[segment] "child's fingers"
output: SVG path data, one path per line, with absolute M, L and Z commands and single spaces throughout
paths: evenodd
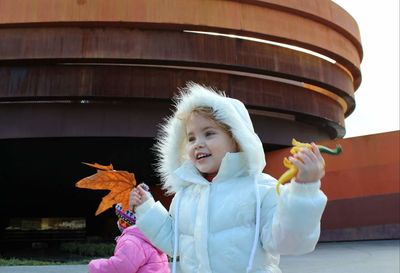
M 315 143 L 311 143 L 313 152 L 315 155 L 318 161 L 319 160 L 325 167 L 325 161 L 320 151 Z
M 137 206 L 141 204 L 141 199 L 142 199 L 139 193 L 138 192 L 137 188 L 135 188 L 130 192 L 129 203 L 130 208 Z
M 317 163 L 319 160 L 312 150 L 307 148 L 301 150 L 293 156 L 299 160 L 306 166 L 310 166 L 313 164 L 317 164 Z
M 147 192 L 143 189 L 141 185 L 140 185 L 136 187 L 138 191 L 138 193 L 142 196 L 146 196 L 147 194 Z
M 134 205 L 134 190 L 136 189 L 132 189 L 129 195 L 129 208 L 132 208 Z
M 139 185 L 133 190 L 134 204 L 136 206 L 138 206 L 142 204 L 149 199 L 149 198 L 146 191 Z
M 318 148 L 315 144 L 309 149 L 302 149 L 297 153 L 288 159 L 292 162 L 293 166 L 294 165 L 298 168 L 298 172 L 296 176 L 296 181 L 303 183 L 310 182 L 318 180 L 324 176 L 324 162 L 322 157 L 319 152 Z
M 315 158 L 315 157 L 312 152 L 308 149 L 304 149 L 304 148 L 299 151 L 299 152 L 294 155 L 295 158 L 300 160 L 301 161 L 305 164 L 310 164 Z
M 292 156 L 291 156 L 287 159 L 289 159 L 289 161 L 299 169 L 303 169 L 304 167 L 304 163 L 299 159 Z

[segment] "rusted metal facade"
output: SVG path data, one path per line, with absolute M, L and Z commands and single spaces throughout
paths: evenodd
M 345 135 L 345 119 L 355 108 L 354 94 L 361 82 L 362 47 L 357 24 L 347 12 L 330 0 L 117 0 L 113 1 L 105 0 L 0 0 L 0 148 L 3 152 L 0 173 L 0 182 L 8 185 L 8 195 L 0 203 L 0 211 L 4 217 L 0 222 L 0 229 L 8 226 L 4 219 L 15 216 L 47 217 L 83 214 L 89 218 L 103 193 L 84 193 L 73 188 L 73 183 L 89 173 L 76 169 L 81 161 L 95 161 L 106 164 L 113 163 L 116 168 L 129 170 L 130 164 L 140 170 L 136 176 L 155 185 L 150 166 L 152 158 L 147 153 L 157 132 L 158 124 L 170 113 L 172 96 L 190 80 L 225 91 L 227 95 L 242 100 L 248 108 L 256 130 L 268 150 L 289 146 L 293 136 L 304 142 L 340 138 Z M 106 218 L 91 218 L 93 230 L 101 230 L 101 225 L 113 226 L 114 219 L 111 211 Z M 300 47 L 330 58 L 330 60 L 288 47 L 288 45 Z M 153 192 L 158 198 L 164 198 L 159 187 L 154 187 Z M 60 211 L 46 204 L 62 203 Z M 16 204 L 14 195 L 25 201 Z M 92 204 L 82 209 L 82 203 Z M 7 208 L 15 204 L 13 212 Z
M 330 147 L 340 144 L 343 148 L 343 152 L 339 157 L 324 155 L 326 166 L 326 174 L 322 181 L 322 189 L 328 198 L 328 203 L 323 215 L 321 226 L 321 241 L 364 240 L 387 239 L 400 239 L 400 190 L 399 186 L 400 178 L 400 131 L 394 131 L 385 133 L 335 140 L 324 141 L 320 143 Z M 269 163 L 265 171 L 278 178 L 286 169 L 282 166 L 282 159 L 289 154 L 289 148 L 267 153 L 267 159 Z
M 194 81 L 226 91 L 228 95 L 242 100 L 250 108 L 256 129 L 265 144 L 288 145 L 293 135 L 306 140 L 342 137 L 345 133 L 344 120 L 355 108 L 354 93 L 361 81 L 360 64 L 363 55 L 357 24 L 347 13 L 333 2 L 326 0 L 288 1 L 257 0 L 251 1 L 211 1 L 198 0 L 172 1 L 120 0 L 116 1 L 64 0 L 55 1 L 49 0 L 25 1 L 1 0 L 0 5 L 0 98 L 2 105 L 0 109 L 0 123 L 9 125 L 1 129 L 0 138 L 76 136 L 135 136 L 154 137 L 156 125 L 168 112 L 171 96 L 188 81 Z M 324 55 L 336 61 L 332 63 L 321 58 L 288 48 L 250 40 L 211 35 L 197 32 L 211 32 L 257 38 L 301 47 Z M 114 123 L 98 123 L 103 119 L 112 119 Z

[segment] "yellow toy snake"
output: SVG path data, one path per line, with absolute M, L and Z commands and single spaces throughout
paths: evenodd
M 286 172 L 281 175 L 276 186 L 276 190 L 278 194 L 279 196 L 280 194 L 280 186 L 289 181 L 294 177 L 296 176 L 298 169 L 295 165 L 294 165 L 285 157 L 283 161 L 283 165 L 288 169 Z M 302 148 L 307 148 L 311 149 L 311 144 L 307 143 L 302 143 L 293 138 L 292 140 L 292 144 L 293 146 L 290 151 L 291 154 L 296 154 Z M 337 145 L 335 149 L 331 149 L 321 145 L 317 145 L 318 148 L 321 153 L 325 153 L 333 155 L 337 155 L 341 153 L 342 149 L 340 145 Z

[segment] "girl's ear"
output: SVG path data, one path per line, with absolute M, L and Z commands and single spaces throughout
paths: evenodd
M 241 148 L 239 144 L 235 139 L 235 137 L 234 139 L 232 135 L 232 139 L 235 143 L 236 152 L 241 152 Z

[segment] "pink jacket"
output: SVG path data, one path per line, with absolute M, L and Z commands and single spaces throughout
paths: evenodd
M 113 256 L 108 259 L 99 259 L 93 260 L 88 264 L 89 273 L 170 273 L 167 256 L 152 245 L 142 232 L 135 226 L 131 226 L 126 228 L 118 239 Z

